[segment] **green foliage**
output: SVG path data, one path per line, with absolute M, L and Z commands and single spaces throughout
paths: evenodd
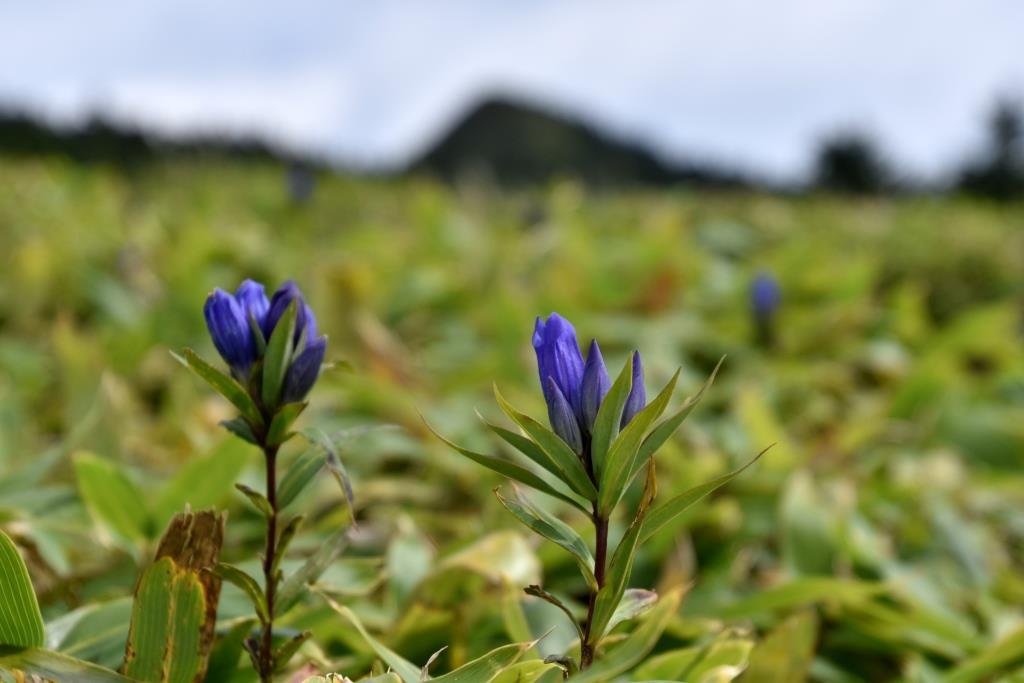
M 598 665 L 650 620 L 675 585 L 692 586 L 647 653 L 597 681 L 642 681 L 646 663 L 679 650 L 701 649 L 725 632 L 753 642 L 744 674 L 803 670 L 803 648 L 786 664 L 769 654 L 797 615 L 819 614 L 807 679 L 828 682 L 1020 678 L 1014 638 L 1024 597 L 1021 538 L 1024 366 L 1019 297 L 1024 248 L 1021 208 L 944 199 L 851 202 L 827 198 L 651 192 L 592 192 L 570 181 L 508 195 L 472 183 L 454 191 L 427 181 L 358 180 L 324 175 L 313 199 L 300 208 L 286 201 L 280 167 L 180 163 L 131 174 L 51 160 L 0 162 L 0 239 L 6 259 L 0 308 L 0 524 L 24 558 L 46 625 L 45 652 L 102 665 L 112 679 L 124 653 L 134 585 L 172 511 L 219 506 L 231 514 L 223 561 L 257 578 L 264 517 L 231 488 L 236 480 L 263 494 L 262 460 L 253 447 L 218 426 L 251 408 L 229 400 L 240 385 L 221 371 L 199 312 L 209 290 L 252 276 L 274 283 L 295 276 L 317 310 L 335 365 L 323 373 L 302 416 L 285 433 L 315 428 L 331 436 L 351 483 L 357 524 L 347 549 L 312 583 L 356 614 L 374 638 L 418 667 L 444 646 L 429 671 L 440 676 L 511 642 L 537 642 L 507 674 L 542 668 L 542 657 L 578 656 L 577 631 L 558 607 L 520 588 L 539 584 L 581 622 L 587 610 L 587 585 L 571 553 L 534 537 L 490 492 L 511 479 L 544 511 L 571 527 L 595 551 L 589 528 L 590 502 L 561 481 L 545 453 L 486 397 L 492 380 L 522 414 L 544 415 L 528 335 L 534 316 L 556 310 L 573 320 L 582 338 L 598 337 L 609 366 L 618 371 L 640 347 L 650 387 L 662 388 L 680 366 L 677 395 L 643 440 L 610 524 L 610 556 L 634 517 L 651 453 L 658 483 L 619 609 L 641 588 L 661 596 L 654 609 L 611 627 L 599 649 Z M 292 497 L 278 530 L 301 512 L 306 518 L 277 568 L 287 578 L 350 523 L 323 449 L 293 436 L 280 449 L 279 498 Z M 387 668 L 351 625 L 321 602 L 300 597 L 274 630 L 275 648 L 307 630 L 313 632 L 281 674 L 341 671 L 354 681 L 383 679 Z M 254 672 L 241 644 L 257 623 L 244 591 L 224 581 L 208 681 L 252 682 Z M 100 513 L 110 496 L 85 497 L 71 452 L 97 453 L 142 493 L 128 539 Z M 772 271 L 783 289 L 773 349 L 758 347 L 749 315 L 748 285 L 757 270 Z M 180 369 L 166 351 L 189 347 L 211 362 L 227 401 Z M 339 445 L 336 435 L 361 424 L 396 425 Z M 722 355 L 729 357 L 696 409 L 689 403 Z M 741 475 L 709 489 L 770 443 L 777 445 Z M 456 454 L 425 430 L 417 412 L 465 451 Z M 506 582 L 514 585 L 519 621 L 509 630 Z M 51 658 L 40 649 L 2 656 Z M 254 424 L 240 418 L 233 425 L 253 436 Z
M 44 641 L 43 622 L 27 569 L 17 549 L 7 535 L 0 531 L 0 645 L 24 648 L 42 646 Z

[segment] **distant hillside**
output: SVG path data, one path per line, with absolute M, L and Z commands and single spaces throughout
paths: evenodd
M 699 165 L 687 166 L 670 165 L 639 144 L 613 137 L 583 122 L 529 105 L 498 98 L 487 100 L 473 108 L 416 161 L 409 168 L 415 172 L 428 173 L 450 180 L 469 174 L 483 173 L 504 184 L 519 184 L 541 182 L 557 176 L 574 177 L 595 185 L 665 184 L 685 182 L 703 185 L 748 186 L 750 182 L 737 172 Z
M 299 162 L 308 166 L 324 165 L 313 159 L 289 153 L 257 137 L 202 134 L 168 136 L 100 117 L 94 117 L 81 125 L 69 126 L 54 125 L 32 114 L 0 108 L 0 156 L 28 156 L 61 155 L 82 163 L 106 163 L 129 167 L 169 158 L 207 156 L 258 161 Z

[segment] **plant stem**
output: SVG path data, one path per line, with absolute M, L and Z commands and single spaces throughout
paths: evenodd
M 599 513 L 595 504 L 593 510 L 592 519 L 595 529 L 596 548 L 595 559 L 595 577 L 598 588 L 590 592 L 587 615 L 584 630 L 584 637 L 581 646 L 581 656 L 580 667 L 582 671 L 590 667 L 593 661 L 598 641 L 601 635 L 592 632 L 594 614 L 598 591 L 604 586 L 605 578 L 608 538 L 608 520 Z
M 267 620 L 263 626 L 261 644 L 259 649 L 260 679 L 262 683 L 271 683 L 274 668 L 272 644 L 275 598 L 277 583 L 274 573 L 277 535 L 277 520 L 278 512 L 276 486 L 276 460 L 278 447 L 264 447 L 266 463 L 266 494 L 272 513 L 268 519 L 265 550 L 263 564 L 265 597 L 267 609 Z

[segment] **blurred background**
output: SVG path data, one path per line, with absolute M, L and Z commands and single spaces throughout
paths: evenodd
M 419 170 L 449 178 L 484 168 L 502 181 L 537 181 L 561 174 L 609 183 L 704 183 L 794 189 L 810 185 L 861 190 L 935 190 L 958 188 L 997 194 L 1020 192 L 1018 145 L 1024 61 L 1016 33 L 1024 11 L 1013 1 L 986 0 L 965 9 L 961 3 L 806 2 L 793 0 L 768 6 L 729 1 L 705 7 L 687 3 L 498 3 L 444 2 L 429 6 L 387 1 L 363 7 L 311 2 L 253 7 L 246 3 L 151 3 L 143 7 L 100 1 L 11 5 L 2 10 L 0 150 L 14 155 L 59 151 L 79 160 L 133 163 L 164 155 L 203 151 L 269 157 L 294 157 L 339 169 L 394 174 Z
M 324 579 L 384 640 L 418 664 L 447 644 L 438 672 L 511 639 L 502 629 L 502 585 L 539 581 L 573 601 L 584 593 L 571 559 L 528 536 L 490 496 L 499 480 L 458 458 L 424 430 L 419 412 L 453 439 L 487 453 L 500 451 L 473 413 L 498 419 L 491 382 L 528 413 L 544 415 L 530 341 L 534 317 L 556 310 L 573 320 L 584 344 L 596 336 L 614 373 L 634 347 L 642 350 L 651 394 L 681 365 L 683 392 L 695 392 L 723 354 L 727 360 L 709 395 L 659 457 L 660 491 L 672 493 L 734 468 L 771 443 L 777 445 L 752 469 L 653 540 L 637 559 L 634 586 L 694 585 L 655 652 L 737 640 L 741 654 L 797 623 L 805 658 L 794 678 L 773 678 L 755 653 L 749 680 L 981 680 L 1024 662 L 1024 93 L 1023 4 L 1011 0 L 718 3 L 632 2 L 127 3 L 87 1 L 0 4 L 0 524 L 24 549 L 58 649 L 113 666 L 121 660 L 131 586 L 170 513 L 184 504 L 230 508 L 228 559 L 252 558 L 261 521 L 230 488 L 238 477 L 258 487 L 259 459 L 217 427 L 230 410 L 173 361 L 167 350 L 190 346 L 215 359 L 200 312 L 207 293 L 253 276 L 273 286 L 297 278 L 330 338 L 330 360 L 304 421 L 329 431 L 375 425 L 343 454 L 353 477 L 360 531 L 345 561 Z M 85 448 L 108 460 L 153 496 L 142 529 L 109 530 L 82 499 L 70 455 Z M 287 627 L 314 629 L 321 659 L 348 673 L 368 669 L 368 653 L 329 610 L 312 603 L 288 615 Z M 309 501 L 307 550 L 347 520 L 335 484 L 326 477 Z M 557 622 L 543 604 L 525 603 L 535 636 Z M 223 619 L 246 613 L 245 599 L 228 586 L 220 610 Z M 561 624 L 543 646 L 555 652 L 573 637 Z

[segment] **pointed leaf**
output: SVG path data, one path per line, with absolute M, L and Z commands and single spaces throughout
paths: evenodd
M 604 465 L 609 448 L 619 433 L 623 410 L 631 390 L 634 355 L 630 354 L 624 367 L 603 400 L 594 423 L 591 445 L 591 456 L 596 479 L 600 482 L 603 475 Z
M 500 438 L 545 470 L 557 477 L 560 481 L 564 479 L 563 471 L 559 466 L 539 445 L 529 438 L 520 434 L 494 424 L 480 417 L 481 421 Z
M 354 612 L 336 602 L 329 596 L 322 592 L 317 591 L 332 609 L 347 620 L 360 634 L 376 655 L 382 660 L 401 678 L 403 683 L 420 683 L 421 669 L 388 648 L 370 635 Z
M 220 425 L 236 436 L 248 443 L 254 445 L 259 445 L 259 440 L 248 421 L 241 416 L 237 416 L 229 420 L 220 421 Z
M 325 465 L 325 459 L 318 447 L 311 447 L 299 454 L 291 464 L 279 484 L 277 493 L 279 509 L 283 509 L 293 502 L 304 489 L 315 477 Z
M 495 489 L 495 494 L 501 504 L 513 514 L 517 519 L 537 533 L 560 546 L 572 554 L 587 583 L 593 590 L 597 590 L 597 582 L 594 573 L 594 559 L 588 546 L 575 530 L 561 520 L 536 506 L 515 489 L 515 499 L 507 499 L 500 494 L 499 490 Z
M 216 368 L 202 358 L 190 348 L 185 348 L 182 357 L 172 352 L 173 356 L 180 362 L 191 370 L 236 407 L 244 418 L 254 425 L 262 425 L 263 421 L 260 412 L 255 403 L 241 384 Z
M 634 619 L 651 609 L 656 603 L 659 595 L 654 591 L 632 588 L 625 591 L 606 628 L 606 632 L 610 632 L 620 623 Z
M 750 461 L 738 469 L 732 472 L 691 488 L 678 496 L 650 510 L 645 523 L 641 542 L 645 541 L 683 512 L 706 496 L 730 481 L 756 462 L 771 446 L 763 450 Z
M 275 670 L 279 670 L 285 667 L 292 657 L 305 642 L 312 637 L 311 631 L 304 631 L 299 634 L 291 638 L 274 650 L 273 655 L 273 659 Z
M 308 558 L 305 563 L 284 581 L 277 594 L 275 604 L 276 614 L 283 615 L 300 599 L 310 583 L 316 581 L 320 576 L 342 551 L 347 544 L 348 537 L 346 532 L 340 532 L 319 546 L 315 553 Z
M 531 471 L 517 464 L 492 456 L 481 454 L 462 447 L 450 441 L 436 431 L 424 420 L 427 427 L 438 438 L 454 450 L 473 461 L 497 473 L 529 486 L 534 489 L 572 505 L 586 514 L 590 514 L 582 505 L 567 495 L 554 488 Z
M 274 328 L 268 341 L 264 358 L 261 394 L 264 405 L 269 407 L 276 406 L 280 397 L 284 379 L 291 361 L 294 348 L 294 338 L 298 307 L 298 300 L 292 300 Z
M 253 619 L 247 618 L 234 623 L 227 632 L 218 637 L 209 659 L 208 667 L 204 683 L 217 683 L 230 680 L 238 668 L 238 662 L 243 649 L 243 640 L 250 635 L 257 622 Z
M 253 605 L 261 623 L 267 623 L 267 607 L 265 597 L 261 588 L 255 579 L 238 567 L 224 563 L 219 563 L 213 570 L 218 576 L 239 588 L 248 598 Z
M 679 375 L 678 369 L 672 378 L 655 399 L 634 416 L 627 426 L 623 429 L 610 447 L 601 477 L 601 489 L 598 510 L 605 515 L 609 515 L 621 498 L 629 482 L 629 477 L 641 443 L 649 427 L 664 411 L 674 391 Z
M 59 653 L 37 648 L 15 649 L 5 646 L 0 646 L 0 671 L 19 671 L 28 676 L 36 676 L 47 681 L 64 681 L 78 683 L 138 683 L 109 669 Z
M 280 407 L 278 411 L 273 417 L 267 433 L 267 443 L 271 446 L 280 445 L 289 439 L 294 434 L 289 430 L 294 422 L 307 406 L 309 402 L 293 402 Z
M 435 683 L 478 683 L 482 681 L 488 681 L 518 661 L 524 651 L 533 646 L 533 642 L 522 644 L 513 644 L 502 646 L 442 676 L 430 679 Z
M 240 483 L 236 483 L 235 488 L 246 496 L 261 513 L 269 519 L 274 513 L 269 501 L 265 496 L 246 485 Z
M 507 402 L 495 385 L 494 392 L 497 401 L 504 412 L 525 431 L 559 468 L 560 478 L 574 491 L 588 500 L 593 501 L 597 500 L 597 491 L 578 455 L 557 435 L 532 418 L 518 411 Z
M 0 645 L 19 647 L 41 647 L 44 643 L 44 627 L 39 607 L 25 563 L 13 542 L 4 532 L 0 530 Z

